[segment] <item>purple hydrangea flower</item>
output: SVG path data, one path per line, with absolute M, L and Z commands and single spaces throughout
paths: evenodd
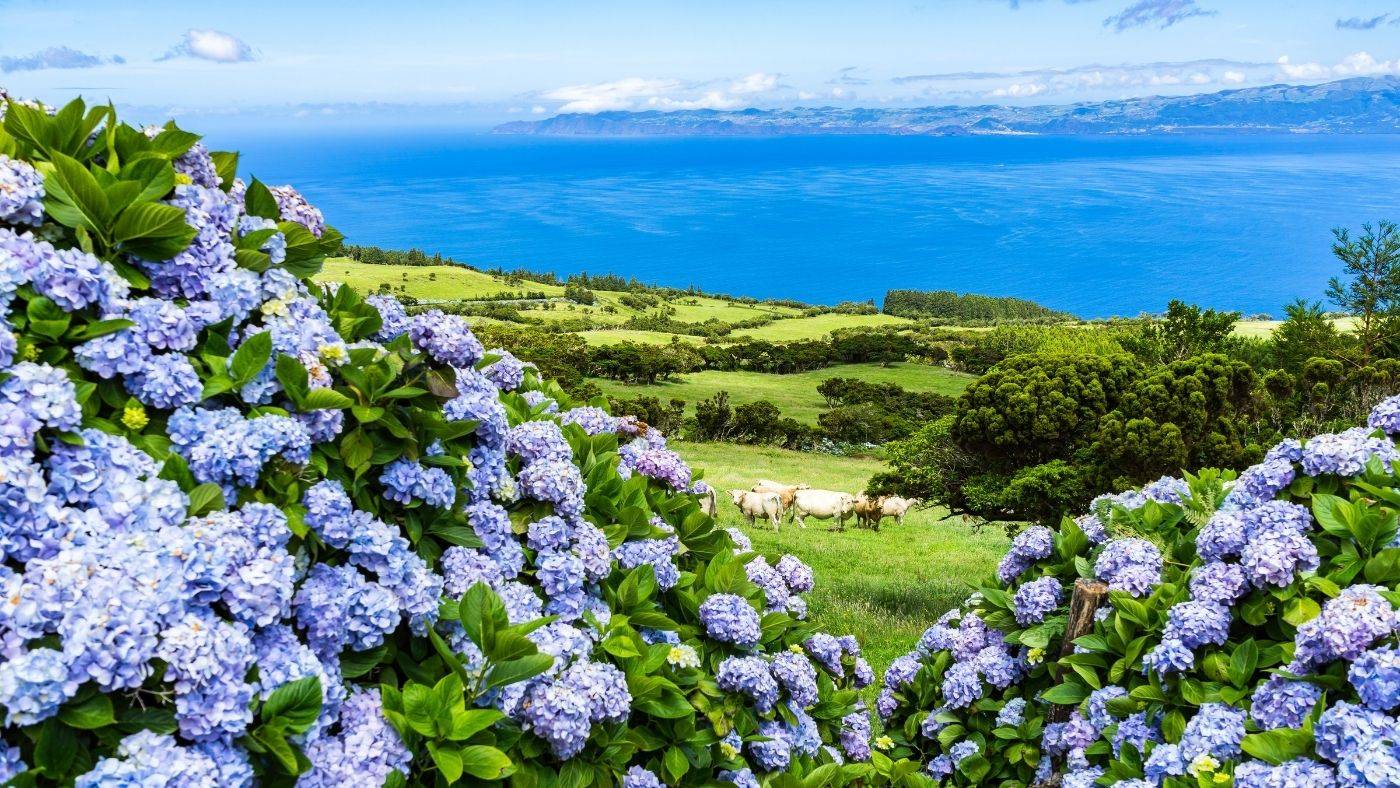
M 1313 666 L 1321 666 L 1338 659 L 1352 660 L 1357 658 L 1377 640 L 1397 630 L 1397 613 L 1376 585 L 1355 585 L 1342 590 L 1338 596 L 1324 603 L 1320 614 L 1298 627 L 1295 637 L 1295 653 L 1292 668 L 1303 671 Z
M 1199 602 L 1229 606 L 1238 600 L 1248 589 L 1248 582 L 1243 569 L 1237 564 L 1221 562 L 1212 562 L 1195 569 L 1190 580 L 1190 590 L 1192 599 Z
M 728 657 L 721 663 L 716 673 L 716 680 L 719 687 L 724 690 L 748 696 L 754 703 L 757 710 L 763 713 L 772 710 L 779 697 L 780 687 L 768 665 L 761 657 L 751 656 Z
M 1201 755 L 1209 755 L 1222 762 L 1233 758 L 1240 754 L 1240 745 L 1245 734 L 1245 712 L 1220 703 L 1204 703 L 1187 724 L 1180 743 L 1182 757 L 1188 764 Z
M 282 219 L 300 224 L 318 238 L 322 236 L 327 227 L 322 212 L 310 204 L 296 189 L 289 185 L 268 187 L 278 205 L 280 214 Z
M 1374 437 L 1372 428 L 1357 427 L 1338 433 L 1317 435 L 1309 439 L 1303 447 L 1301 461 L 1304 472 L 1310 476 L 1334 475 L 1348 477 L 1361 474 L 1370 460 L 1378 459 L 1384 468 L 1389 469 L 1394 461 L 1400 458 L 1400 450 L 1387 438 Z
M 1148 595 L 1160 581 L 1162 558 L 1160 550 L 1154 545 L 1146 540 L 1134 538 L 1121 538 L 1109 541 L 1103 548 L 1094 565 L 1095 576 L 1108 583 L 1110 589 L 1124 591 L 1138 597 Z
M 1049 556 L 1053 549 L 1054 532 L 1044 526 L 1032 526 L 1020 532 L 1013 538 L 1010 548 L 1003 558 L 997 570 L 998 577 L 1004 585 L 1010 585 L 1018 576 L 1035 562 Z
M 439 363 L 460 368 L 471 367 L 484 356 L 484 348 L 472 333 L 466 321 L 461 316 L 444 314 L 441 310 L 431 310 L 410 318 L 408 333 L 415 346 L 430 356 Z
M 1400 650 L 1393 646 L 1384 646 L 1366 652 L 1357 657 L 1348 670 L 1348 678 L 1365 705 L 1373 709 L 1389 712 L 1400 706 Z
M 1291 680 L 1275 675 L 1259 685 L 1252 696 L 1251 707 L 1251 716 L 1261 729 L 1299 728 L 1322 694 L 1320 687 L 1305 681 Z
M 1058 607 L 1064 595 L 1058 578 L 1046 576 L 1022 585 L 1017 591 L 1013 599 L 1013 612 L 1018 625 L 1028 626 L 1042 622 L 1048 614 Z
M 1323 712 L 1314 727 L 1315 749 L 1319 756 L 1335 763 L 1342 761 L 1371 739 L 1391 731 L 1395 721 L 1381 712 L 1343 701 L 1337 703 Z
M 13 159 L 0 154 L 0 222 L 16 225 L 38 226 L 43 220 L 43 199 L 45 195 L 43 178 L 34 167 L 26 162 Z
M 1230 611 L 1224 606 L 1209 602 L 1187 601 L 1175 605 L 1168 611 L 1168 619 L 1164 633 L 1164 638 L 1180 641 L 1184 648 L 1194 649 L 1206 644 L 1223 645 L 1227 639 L 1231 621 Z
M 1367 425 L 1373 429 L 1379 429 L 1390 435 L 1400 434 L 1400 395 L 1387 398 L 1375 406 L 1368 416 Z
M 699 613 L 701 622 L 709 636 L 718 641 L 747 648 L 757 644 L 761 636 L 759 615 L 745 598 L 732 594 L 721 593 L 709 595 L 700 606 Z

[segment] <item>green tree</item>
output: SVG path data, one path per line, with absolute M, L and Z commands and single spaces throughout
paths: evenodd
M 1360 347 L 1360 362 L 1362 366 L 1369 364 L 1379 346 L 1395 335 L 1400 326 L 1397 316 L 1400 311 L 1400 232 L 1394 222 L 1382 221 L 1375 225 L 1363 224 L 1361 237 L 1353 238 L 1347 228 L 1334 229 L 1333 253 L 1344 265 L 1343 277 L 1332 277 L 1328 287 L 1328 298 L 1341 309 L 1357 318 L 1355 331 Z
M 1316 357 L 1329 358 L 1339 356 L 1346 344 L 1345 339 L 1323 310 L 1320 302 L 1308 302 L 1302 298 L 1285 307 L 1286 320 L 1273 332 L 1275 355 L 1278 365 L 1291 372 L 1299 372 L 1308 360 Z

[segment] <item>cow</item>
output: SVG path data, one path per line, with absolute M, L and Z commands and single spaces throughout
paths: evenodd
M 858 526 L 871 528 L 878 531 L 885 501 L 883 497 L 870 498 L 863 494 L 856 496 L 853 508 Z
M 922 503 L 921 499 L 915 498 L 906 498 L 898 496 L 886 496 L 881 499 L 881 517 L 894 517 L 897 524 L 902 525 L 904 518 L 908 511 Z
M 767 493 L 774 493 L 779 495 L 781 505 L 780 516 L 786 513 L 790 522 L 792 519 L 791 515 L 794 497 L 796 492 L 803 489 L 810 489 L 809 485 L 803 484 L 789 485 L 765 479 L 761 479 L 751 488 L 753 492 Z
M 850 493 L 810 489 L 802 489 L 795 492 L 793 510 L 795 520 L 798 525 L 805 528 L 805 518 L 809 516 L 824 520 L 835 519 L 837 526 L 836 530 L 844 530 L 844 521 L 854 512 L 855 498 Z
M 775 531 L 779 530 L 780 500 L 778 494 L 738 490 L 728 490 L 732 501 L 745 517 L 750 525 L 754 525 L 757 519 L 761 517 L 766 518 L 772 525 Z

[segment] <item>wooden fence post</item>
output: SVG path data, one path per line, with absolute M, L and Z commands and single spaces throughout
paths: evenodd
M 1101 581 L 1081 578 L 1075 581 L 1070 603 L 1068 619 L 1060 650 L 1059 657 L 1066 657 L 1074 652 L 1074 640 L 1090 632 L 1094 623 L 1094 614 L 1107 598 L 1109 587 Z M 1073 706 L 1055 705 L 1047 714 L 1047 722 L 1063 722 L 1068 719 Z M 1061 679 L 1064 670 L 1057 664 L 1054 671 L 1054 676 L 1057 682 Z

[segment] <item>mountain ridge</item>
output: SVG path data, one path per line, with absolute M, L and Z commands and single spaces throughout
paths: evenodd
M 938 136 L 1087 134 L 1100 135 L 1223 133 L 1328 133 L 1371 134 L 1400 133 L 1400 76 L 1353 78 L 1315 85 L 1280 84 L 1182 96 L 1154 96 L 1078 104 L 1018 106 L 988 104 L 892 108 L 801 107 L 781 109 L 607 111 L 593 114 L 567 113 L 536 121 L 515 121 L 495 127 L 494 133 L 565 136 L 755 136 L 867 134 Z

